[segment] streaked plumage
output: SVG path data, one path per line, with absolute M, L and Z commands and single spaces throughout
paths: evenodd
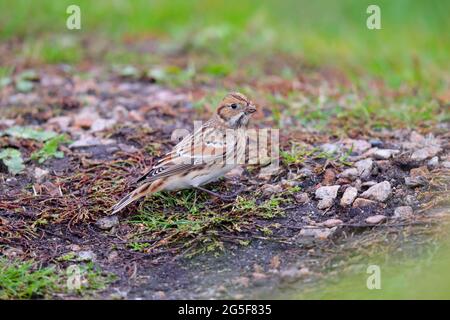
M 237 166 L 237 161 L 231 161 L 232 158 L 241 155 L 244 151 L 246 135 L 245 131 L 251 114 L 257 110 L 250 100 L 240 93 L 228 93 L 221 102 L 212 118 L 206 122 L 195 132 L 187 136 L 149 170 L 145 172 L 138 182 L 143 182 L 143 184 L 119 201 L 112 209 L 114 214 L 134 201 L 149 194 L 164 190 L 176 190 L 194 187 L 199 187 L 215 180 Z

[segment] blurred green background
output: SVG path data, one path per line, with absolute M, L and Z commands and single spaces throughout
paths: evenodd
M 383 77 L 394 87 L 405 81 L 415 84 L 421 83 L 437 85 L 444 79 L 448 80 L 450 44 L 448 34 L 450 27 L 448 16 L 450 2 L 443 0 L 423 1 L 419 0 L 375 1 L 364 0 L 272 1 L 214 0 L 210 1 L 156 0 L 113 1 L 65 0 L 16 1 L 0 0 L 0 40 L 24 39 L 28 46 L 24 47 L 21 54 L 41 54 L 44 62 L 56 63 L 61 62 L 75 63 L 87 57 L 82 47 L 86 45 L 78 41 L 69 52 L 61 52 L 72 44 L 54 37 L 44 41 L 38 37 L 67 34 L 74 36 L 96 38 L 100 41 L 122 41 L 126 38 L 153 37 L 163 38 L 174 44 L 189 41 L 196 49 L 206 45 L 213 55 L 226 55 L 230 62 L 244 55 L 259 54 L 267 55 L 276 52 L 287 52 L 301 56 L 311 65 L 331 65 L 340 67 L 349 73 L 357 75 L 364 72 Z M 81 7 L 82 27 L 81 31 L 68 31 L 65 26 L 67 16 L 66 9 L 69 4 L 77 4 Z M 367 6 L 375 3 L 381 7 L 382 30 L 370 30 L 366 28 Z

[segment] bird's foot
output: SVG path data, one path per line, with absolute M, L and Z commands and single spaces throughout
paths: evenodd
M 196 187 L 196 189 L 200 190 L 220 199 L 225 202 L 231 202 L 235 200 L 238 194 L 238 192 L 236 192 L 232 194 L 227 195 L 223 195 L 207 189 L 200 187 Z

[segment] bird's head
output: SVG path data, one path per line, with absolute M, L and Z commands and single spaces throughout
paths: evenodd
M 240 93 L 234 92 L 227 94 L 221 102 L 218 107 L 216 113 L 218 118 L 229 128 L 235 129 L 247 126 L 248 123 L 251 116 L 256 110 L 255 106 L 247 97 Z

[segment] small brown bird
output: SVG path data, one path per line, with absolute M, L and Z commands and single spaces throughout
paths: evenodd
M 201 187 L 201 186 L 217 179 L 240 164 L 236 157 L 242 157 L 243 152 L 245 152 L 246 134 L 245 130 L 248 124 L 251 114 L 255 112 L 256 108 L 252 102 L 241 93 L 228 93 L 220 103 L 214 115 L 197 130 L 183 139 L 153 167 L 145 172 L 137 182 L 145 182 L 119 201 L 116 205 L 112 206 L 113 214 L 123 209 L 132 202 L 152 193 L 164 190 L 176 190 L 188 188 L 195 188 L 224 199 L 221 195 Z

